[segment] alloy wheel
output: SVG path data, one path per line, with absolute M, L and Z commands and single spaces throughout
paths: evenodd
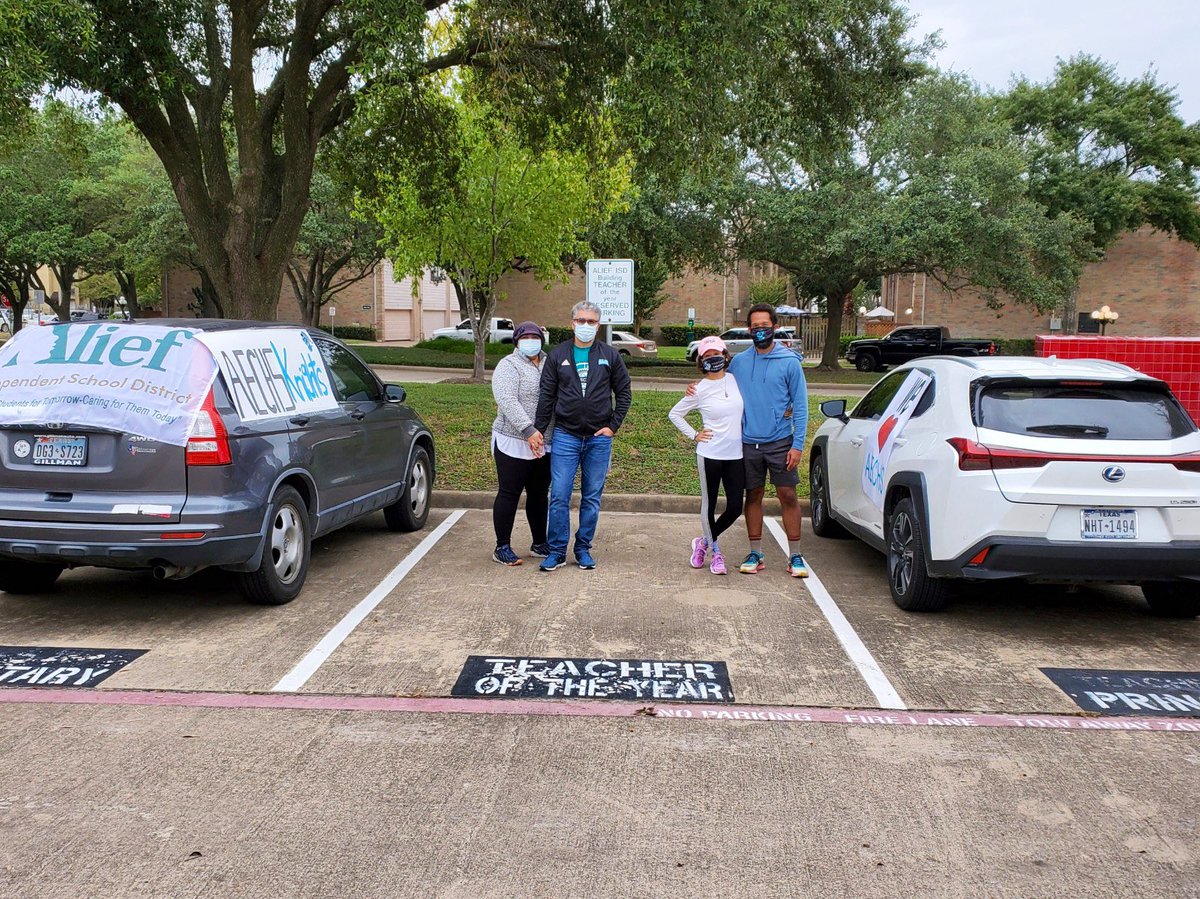
M 277 512 L 273 522 L 270 547 L 273 565 L 276 575 L 281 583 L 288 584 L 295 580 L 301 568 L 303 549 L 303 529 L 296 509 L 290 505 L 284 505 Z
M 912 519 L 906 511 L 901 510 L 894 515 L 891 526 L 888 553 L 888 561 L 889 575 L 894 592 L 900 596 L 905 596 L 909 591 L 912 579 L 914 559 L 914 531 Z

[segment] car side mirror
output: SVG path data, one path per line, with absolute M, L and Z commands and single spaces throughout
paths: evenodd
M 387 384 L 385 390 L 385 398 L 388 403 L 404 403 L 406 398 L 406 390 L 402 386 L 393 384 Z
M 835 418 L 840 420 L 844 423 L 848 423 L 849 418 L 846 412 L 846 401 L 843 399 L 829 400 L 821 403 L 819 408 L 823 415 L 829 418 Z

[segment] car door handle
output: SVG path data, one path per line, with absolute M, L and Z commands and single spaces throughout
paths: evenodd
M 306 416 L 297 416 L 290 419 L 290 423 L 300 427 L 304 427 L 310 422 L 310 418 Z
M 905 446 L 908 442 L 907 438 L 898 437 L 893 440 L 893 446 L 898 447 Z
M 851 438 L 850 442 L 852 446 L 857 447 L 861 446 L 864 442 L 865 438 L 861 437 L 854 437 L 856 438 Z
M 349 414 L 351 418 L 356 421 L 362 421 L 366 416 L 366 412 L 362 410 L 356 409 Z

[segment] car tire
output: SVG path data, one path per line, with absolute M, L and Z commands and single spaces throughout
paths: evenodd
M 876 361 L 874 355 L 869 353 L 859 353 L 856 357 L 855 367 L 858 371 L 866 373 L 875 371 L 877 367 Z
M 924 528 L 911 498 L 906 497 L 897 503 L 888 517 L 885 535 L 889 587 L 894 603 L 903 610 L 913 612 L 935 612 L 945 609 L 949 598 L 949 586 L 945 580 L 929 577 L 924 547 Z
M 257 570 L 239 574 L 239 582 L 243 593 L 250 602 L 263 605 L 281 605 L 292 601 L 300 593 L 305 581 L 311 553 L 311 532 L 308 508 L 300 495 L 293 487 L 285 486 L 279 489 L 272 501 L 261 562 Z
M 8 559 L 0 563 L 0 591 L 16 595 L 38 594 L 48 592 L 53 586 L 65 568 L 60 565 L 16 559 Z
M 630 357 L 631 355 L 630 351 L 623 349 L 618 351 L 620 355 L 626 357 Z
M 817 454 L 811 458 L 809 470 L 810 490 L 810 519 L 813 533 L 822 538 L 843 538 L 849 535 L 847 531 L 833 519 L 829 500 L 828 475 L 825 460 L 823 454 Z
M 1200 615 L 1200 596 L 1196 596 L 1196 585 L 1171 582 L 1150 582 L 1142 585 L 1142 591 L 1153 615 L 1166 618 L 1194 618 Z
M 410 532 L 420 530 L 426 523 L 431 503 L 432 483 L 432 468 L 427 450 L 419 445 L 414 451 L 412 463 L 406 476 L 406 486 L 399 499 L 394 503 L 384 508 L 385 521 L 390 530 L 400 532 Z

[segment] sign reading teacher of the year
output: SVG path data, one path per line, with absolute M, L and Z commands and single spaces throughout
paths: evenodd
M 457 697 L 528 698 L 572 698 L 698 702 L 734 702 L 733 692 L 725 662 L 485 656 L 469 656 L 451 693 Z
M 586 299 L 601 309 L 601 324 L 626 324 L 634 322 L 634 261 L 630 259 L 593 259 L 586 262 Z

